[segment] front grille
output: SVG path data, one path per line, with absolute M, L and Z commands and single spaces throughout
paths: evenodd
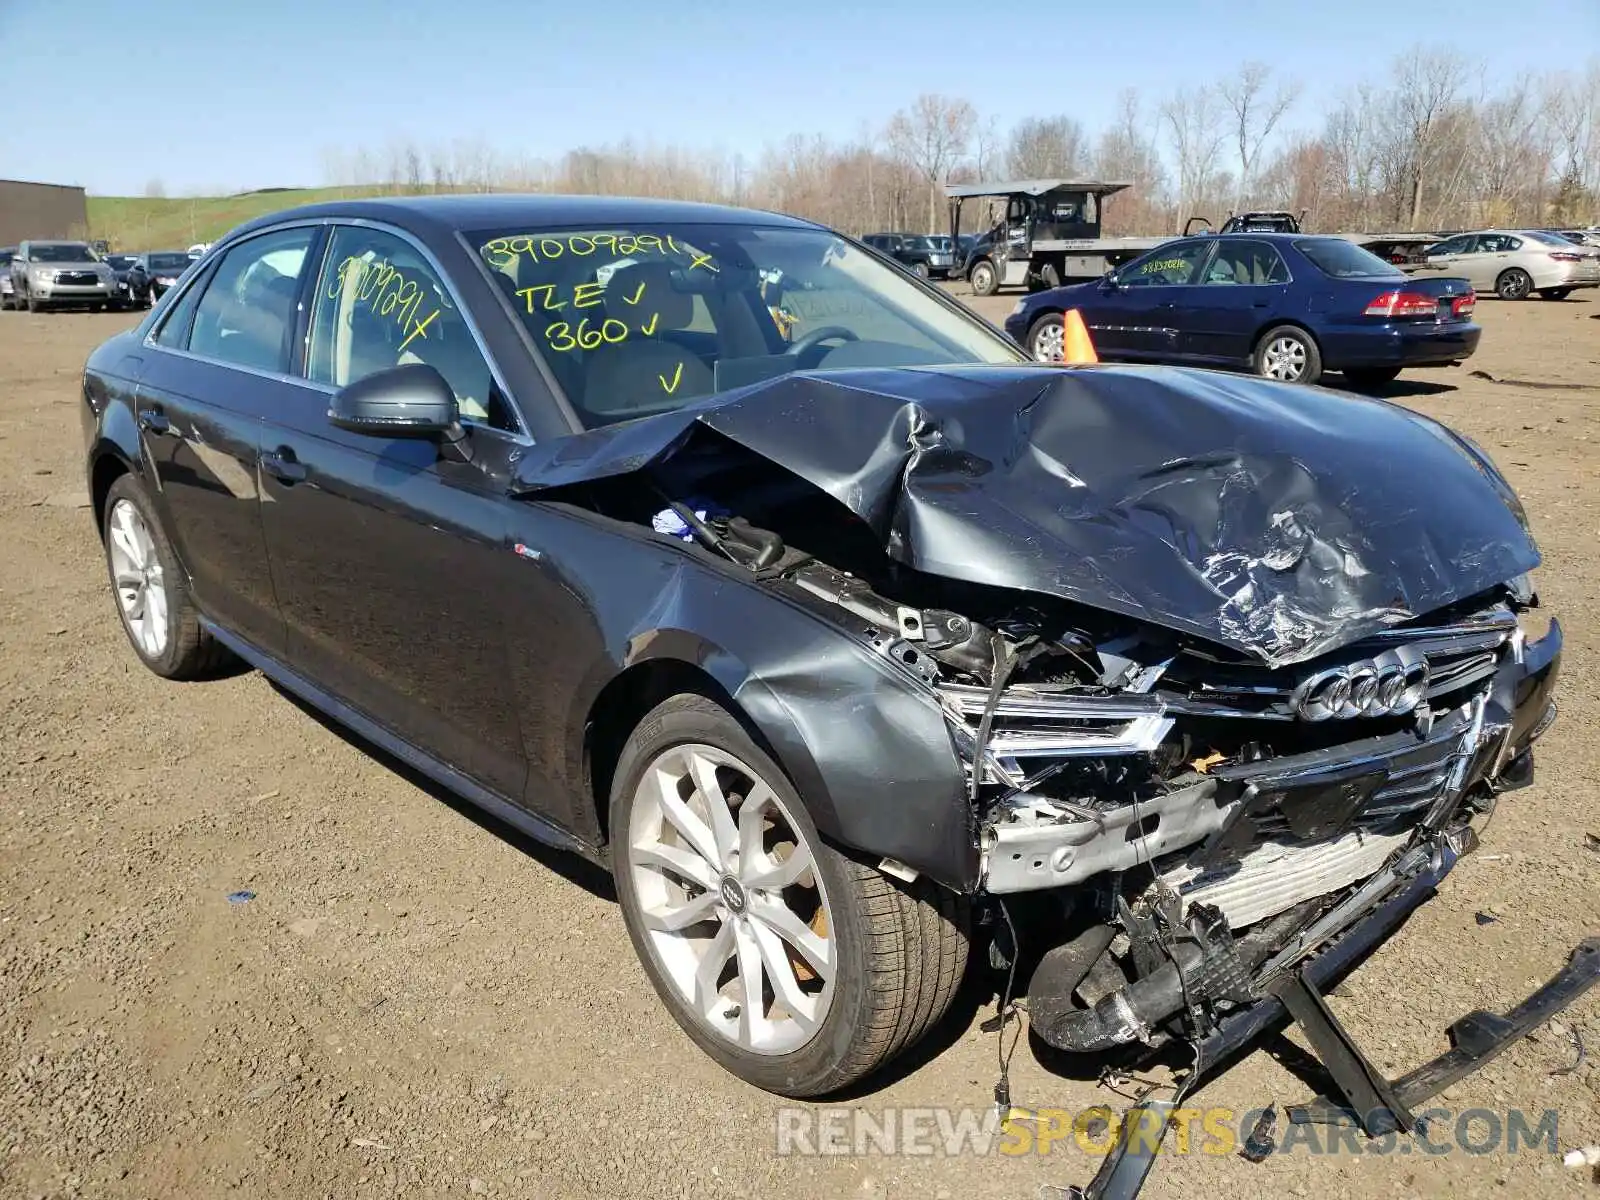
M 1318 752 L 1217 769 L 1215 776 L 1243 794 L 1246 809 L 1235 828 L 1225 828 L 1216 835 L 1237 848 L 1211 862 L 1189 851 L 1177 852 L 1156 865 L 1161 882 L 1178 894 L 1185 906 L 1204 902 L 1219 907 L 1235 930 L 1254 923 L 1316 896 L 1324 895 L 1371 875 L 1406 842 L 1429 809 L 1463 780 L 1463 762 L 1479 753 L 1477 701 L 1455 710 L 1423 739 L 1407 732 L 1350 743 L 1347 755 Z M 1321 804 L 1340 780 L 1381 774 L 1382 778 L 1346 824 L 1327 834 L 1300 836 L 1306 815 L 1295 806 Z M 1248 788 L 1253 783 L 1261 799 L 1252 804 Z
M 1437 626 L 1403 626 L 1382 632 L 1330 656 L 1292 668 L 1272 670 L 1250 666 L 1230 666 L 1196 660 L 1177 663 L 1162 680 L 1157 692 L 1170 713 L 1291 721 L 1297 719 L 1289 703 L 1298 683 L 1330 665 L 1361 660 L 1401 645 L 1413 647 L 1425 657 L 1429 666 L 1429 685 L 1424 698 L 1436 708 L 1462 703 L 1467 690 L 1487 680 L 1496 672 L 1503 649 L 1516 627 L 1516 618 L 1507 608 L 1497 608 L 1461 622 Z
M 94 285 L 100 283 L 100 277 L 95 272 L 71 271 L 58 272 L 55 280 L 57 284 L 78 286 L 87 285 Z
M 1470 753 L 1463 737 L 1466 717 L 1461 712 L 1422 742 L 1409 733 L 1373 740 L 1377 745 L 1330 765 L 1325 754 L 1279 758 L 1265 763 L 1217 770 L 1217 776 L 1268 787 L 1314 786 L 1319 776 L 1353 768 L 1384 772 L 1385 778 L 1356 815 L 1353 828 L 1388 834 L 1413 823 L 1445 791 L 1463 756 Z M 1292 792 L 1282 805 L 1254 818 L 1257 837 L 1266 840 L 1293 840 L 1288 807 L 1295 803 Z

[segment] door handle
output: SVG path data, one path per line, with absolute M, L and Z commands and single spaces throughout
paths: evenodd
M 276 450 L 262 453 L 260 458 L 261 468 L 287 486 L 305 480 L 308 475 L 308 468 L 298 460 L 291 447 L 283 446 Z
M 139 427 L 146 432 L 161 435 L 168 433 L 171 428 L 171 422 L 160 409 L 146 409 L 139 414 L 138 421 Z

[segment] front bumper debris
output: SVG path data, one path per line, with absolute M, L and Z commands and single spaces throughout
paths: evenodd
M 1115 813 L 1088 820 L 1022 828 L 1034 843 L 998 839 L 993 844 L 1029 853 L 1000 867 L 1005 878 L 1042 875 L 1076 879 L 1085 871 L 1128 869 L 1126 848 L 1151 818 L 1160 820 L 1146 840 L 1154 882 L 1117 916 L 1117 924 L 1134 943 L 1157 947 L 1135 978 L 1083 1006 L 1074 997 L 1088 966 L 1077 953 L 1046 956 L 1029 985 L 1030 1023 L 1043 1042 L 1073 1053 L 1101 1052 L 1134 1041 L 1158 1045 L 1181 1017 L 1191 1036 L 1204 1036 L 1236 1008 L 1260 1000 L 1275 979 L 1341 935 L 1363 937 L 1399 897 L 1420 904 L 1457 859 L 1476 844 L 1465 802 L 1470 791 L 1480 812 L 1496 793 L 1525 785 L 1531 777 L 1531 745 L 1551 723 L 1562 639 L 1558 622 L 1533 644 L 1518 639 L 1488 686 L 1469 703 L 1434 719 L 1427 734 L 1401 733 L 1365 740 L 1359 752 L 1337 749 L 1220 768 L 1201 785 L 1203 797 L 1177 792 L 1131 809 L 1138 823 L 1121 836 Z M 1162 866 L 1160 839 L 1174 836 L 1194 848 Z M 1197 821 L 1206 835 L 1195 843 Z
M 1288 1108 L 1290 1122 L 1341 1120 L 1359 1125 L 1370 1135 L 1388 1131 L 1415 1132 L 1416 1122 L 1410 1111 L 1478 1069 L 1569 1006 L 1600 981 L 1600 937 L 1588 937 L 1573 950 L 1566 965 L 1541 988 L 1502 1015 L 1475 1009 L 1454 1022 L 1446 1031 L 1453 1049 L 1394 1081 L 1380 1077 L 1321 1001 L 1321 990 L 1335 980 L 1431 892 L 1443 872 L 1432 872 L 1377 912 L 1349 936 L 1284 980 L 1256 1006 L 1234 1017 L 1197 1046 L 1196 1068 L 1179 1083 L 1172 1097 L 1148 1100 L 1124 1114 L 1116 1142 L 1087 1187 L 1067 1189 L 1078 1200 L 1132 1200 L 1142 1190 L 1175 1111 L 1217 1065 L 1254 1039 L 1288 1010 L 1299 1021 L 1345 1103 L 1324 1099 Z

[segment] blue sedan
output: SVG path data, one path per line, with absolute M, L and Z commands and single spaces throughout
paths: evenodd
M 1468 279 L 1452 277 L 1415 278 L 1341 237 L 1283 234 L 1203 235 L 1170 241 L 1094 282 L 1051 289 L 1023 298 L 1004 323 L 1007 332 L 1041 362 L 1062 358 L 1064 311 L 1078 309 L 1100 357 L 1110 360 L 1163 362 L 1247 369 L 1274 380 L 1313 384 L 1327 371 L 1341 371 L 1353 387 L 1372 387 L 1394 380 L 1404 368 L 1459 364 L 1475 352 L 1482 330 L 1472 319 L 1476 295 Z

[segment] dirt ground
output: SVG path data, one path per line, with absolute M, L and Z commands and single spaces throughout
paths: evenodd
M 1066 1140 L 1046 1154 L 785 1156 L 777 1153 L 778 1100 L 722 1073 L 683 1036 L 648 989 L 602 875 L 531 847 L 375 758 L 286 699 L 256 673 L 194 686 L 165 683 L 141 668 L 121 634 L 82 489 L 78 377 L 89 349 L 131 316 L 0 313 L 0 1176 L 0 1197 L 214 1197 L 521 1196 L 1050 1198 L 1089 1178 L 1097 1160 Z M 1502 1009 L 1544 981 L 1579 940 L 1600 931 L 1600 854 L 1584 844 L 1600 827 L 1594 780 L 1600 772 L 1600 331 L 1600 295 L 1561 303 L 1479 304 L 1485 343 L 1468 368 L 1408 373 L 1393 394 L 1471 434 L 1493 454 L 1522 494 L 1546 556 L 1539 589 L 1567 631 L 1560 721 L 1541 745 L 1536 785 L 1504 800 L 1479 853 L 1465 860 L 1436 899 L 1342 987 L 1334 1000 L 1380 1065 L 1394 1074 L 1444 1050 L 1443 1026 L 1475 1005 Z M 1255 1166 L 1233 1153 L 1172 1155 L 1157 1166 L 1146 1196 L 1595 1196 L 1595 1184 L 1541 1147 L 1516 1153 L 1286 1153 Z M 1441 1108 L 1558 1112 L 1559 1151 L 1600 1142 L 1600 991 L 1551 1028 L 1445 1093 Z M 878 1115 L 919 1105 L 986 1111 L 997 1072 L 991 994 L 979 980 L 917 1059 L 846 1101 Z M 1256 1052 L 1206 1087 L 1194 1103 L 1243 1111 L 1304 1098 L 1305 1085 L 1267 1052 Z M 1023 1039 L 1011 1069 L 1016 1104 L 1075 1109 L 1120 1099 L 1098 1083 L 1048 1070 Z M 1574 1060 L 1573 1029 L 1591 1050 L 1576 1072 L 1551 1074 Z M 1014 301 L 979 301 L 998 320 Z

